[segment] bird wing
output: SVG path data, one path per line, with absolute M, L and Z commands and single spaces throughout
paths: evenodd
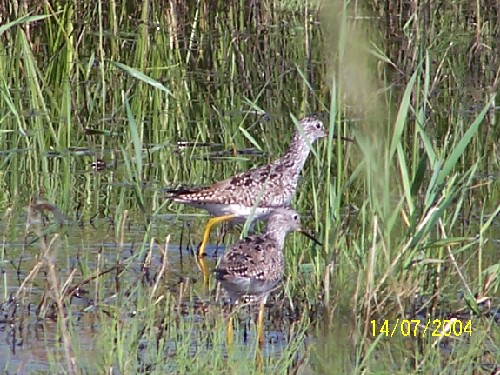
M 283 266 L 283 255 L 281 250 L 276 250 L 277 244 L 269 240 L 269 237 L 262 235 L 256 235 L 245 238 L 229 248 L 225 253 L 219 265 L 216 270 L 218 279 L 230 277 L 246 277 L 259 280 L 266 279 L 280 279 Z M 263 267 L 263 265 L 269 265 L 272 267 Z
M 234 197 L 237 192 L 242 192 L 241 200 L 244 205 L 249 206 L 253 206 L 257 201 L 259 207 L 279 206 L 289 204 L 292 197 L 287 187 L 288 179 L 282 177 L 283 171 L 278 164 L 272 163 L 257 168 L 251 169 L 209 186 L 198 188 L 170 191 L 168 197 L 180 203 L 185 203 L 194 202 L 209 204 L 228 204 L 234 201 Z M 283 191 L 282 197 L 274 193 L 272 201 L 266 191 Z

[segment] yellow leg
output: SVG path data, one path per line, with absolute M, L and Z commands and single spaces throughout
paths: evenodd
M 210 279 L 210 274 L 205 263 L 204 259 L 201 257 L 197 257 L 197 263 L 199 268 L 203 275 L 203 284 L 205 288 L 208 288 Z
M 217 217 L 210 218 L 207 223 L 205 229 L 202 242 L 198 250 L 197 258 L 200 269 L 203 274 L 204 284 L 205 287 L 208 287 L 210 278 L 209 273 L 203 260 L 203 256 L 205 255 L 205 249 L 208 242 L 210 238 L 210 233 L 212 226 L 221 222 L 227 221 L 237 216 L 235 215 L 231 214 Z
M 261 303 L 260 305 L 257 322 L 257 331 L 258 347 L 261 348 L 263 347 L 264 341 L 264 313 L 265 308 L 264 303 Z
M 210 233 L 212 226 L 221 222 L 227 221 L 236 217 L 236 215 L 232 214 L 228 215 L 227 215 L 210 218 L 207 223 L 204 231 L 203 238 L 202 242 L 198 250 L 198 258 L 204 257 L 205 253 L 205 248 L 210 238 Z
M 259 373 L 262 372 L 263 358 L 262 353 L 260 348 L 258 348 L 256 354 L 256 358 L 255 363 L 256 361 L 256 366 L 257 370 Z
M 259 371 L 262 369 L 263 359 L 262 354 L 262 350 L 264 343 L 264 313 L 265 307 L 264 303 L 261 303 L 259 309 L 258 317 L 257 322 L 257 337 L 258 343 L 256 353 L 256 366 Z
M 228 324 L 227 329 L 226 342 L 228 349 L 228 350 L 232 347 L 234 335 L 233 326 L 233 319 L 232 314 L 231 312 L 228 318 Z

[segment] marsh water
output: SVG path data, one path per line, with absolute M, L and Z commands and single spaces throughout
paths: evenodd
M 481 129 L 450 179 L 460 179 L 475 167 L 475 172 L 448 191 L 444 183 L 439 187 L 454 196 L 430 238 L 411 260 L 439 266 L 414 272 L 420 279 L 405 273 L 414 263 L 402 264 L 370 299 L 388 307 L 367 313 L 361 281 L 382 279 L 384 267 L 364 278 L 369 251 L 377 242 L 360 233 L 383 233 L 382 222 L 365 227 L 367 201 L 374 201 L 357 167 L 364 159 L 363 142 L 319 141 L 303 172 L 294 205 L 302 213 L 304 226 L 326 242 L 323 249 L 294 234 L 287 241 L 287 268 L 282 286 L 272 295 L 266 310 L 265 370 L 296 373 L 342 373 L 357 366 L 370 366 L 366 353 L 377 352 L 370 369 L 388 371 L 380 362 L 385 352 L 393 350 L 389 367 L 419 369 L 420 359 L 405 361 L 403 352 L 419 353 L 421 342 L 399 339 L 376 348 L 379 339 L 362 332 L 370 318 L 395 319 L 398 311 L 413 312 L 424 320 L 431 314 L 471 319 L 484 334 L 469 371 L 499 371 L 499 223 L 494 218 L 498 205 L 498 86 L 500 62 L 496 53 L 499 31 L 486 12 L 497 8 L 484 2 L 484 27 L 478 35 L 474 27 L 455 30 L 452 16 L 464 22 L 480 15 L 461 1 L 441 20 L 438 9 L 409 9 L 401 2 L 399 9 L 378 8 L 376 2 L 340 18 L 341 4 L 308 8 L 269 3 L 150 2 L 146 4 L 82 5 L 53 2 L 52 8 L 32 5 L 33 9 L 1 8 L 3 24 L 19 19 L 1 33 L 0 218 L 0 371 L 7 373 L 72 372 L 67 353 L 77 358 L 79 372 L 140 373 L 225 373 L 225 362 L 253 361 L 256 344 L 253 306 L 242 308 L 236 319 L 237 346 L 231 354 L 225 343 L 226 318 L 229 312 L 224 293 L 214 281 L 204 289 L 195 256 L 208 214 L 165 200 L 165 189 L 213 183 L 282 155 L 294 131 L 293 118 L 322 111 L 332 133 L 373 140 L 392 127 L 375 122 L 396 120 L 398 108 L 414 70 L 428 68 L 422 75 L 429 105 L 420 111 L 418 99 L 406 122 L 428 116 L 424 127 L 437 151 L 447 155 L 450 137 L 459 140 L 489 102 L 490 106 Z M 239 240 L 243 227 L 222 225 L 213 230 L 207 252 L 207 263 L 213 269 L 226 246 Z M 437 343 L 441 366 L 471 339 L 457 337 L 459 345 L 445 338 Z M 433 180 L 433 169 L 424 163 L 415 171 L 414 199 L 427 197 L 418 189 Z M 404 151 L 410 156 L 420 146 L 415 125 L 406 125 Z M 342 41 L 334 40 L 340 19 L 363 28 Z M 402 228 L 432 211 L 416 210 L 411 217 L 401 215 Z M 392 187 L 384 208 L 397 206 L 400 190 Z M 413 12 L 433 16 L 407 30 Z M 442 264 L 451 274 L 443 284 L 433 278 Z M 374 109 L 366 93 L 373 92 L 387 110 Z M 347 53 L 342 78 L 338 63 L 341 44 Z M 397 251 L 381 246 L 380 252 L 392 262 Z M 389 244 L 397 244 L 401 228 L 391 232 Z M 443 240 L 448 217 L 454 217 L 454 224 Z M 333 114 L 335 99 L 344 103 Z M 399 185 L 399 172 L 389 183 Z M 464 132 L 454 132 L 460 122 Z

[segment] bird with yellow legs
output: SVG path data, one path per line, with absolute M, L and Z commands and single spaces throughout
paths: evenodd
M 216 278 L 227 293 L 232 307 L 243 301 L 247 303 L 260 303 L 257 321 L 257 338 L 258 342 L 256 360 L 258 367 L 262 365 L 262 349 L 264 342 L 264 314 L 265 304 L 270 293 L 282 280 L 284 272 L 284 256 L 283 251 L 285 239 L 288 232 L 299 231 L 318 243 L 317 241 L 301 228 L 299 215 L 291 208 L 284 207 L 276 209 L 270 214 L 263 233 L 252 235 L 241 240 L 227 249 L 215 270 Z M 228 318 L 227 343 L 230 348 L 233 342 L 233 310 L 232 308 Z
M 205 249 L 210 237 L 211 228 L 218 223 L 229 221 L 236 223 L 254 222 L 258 220 L 266 220 L 276 208 L 289 205 L 295 194 L 300 173 L 311 151 L 312 144 L 318 139 L 328 135 L 321 120 L 314 116 L 302 118 L 296 125 L 296 130 L 293 136 L 287 152 L 281 157 L 270 163 L 244 172 L 222 181 L 206 187 L 198 187 L 191 189 L 170 190 L 167 197 L 177 203 L 181 203 L 208 211 L 213 217 L 209 219 L 204 231 L 202 240 L 197 253 L 197 261 L 202 272 L 205 286 L 209 284 L 209 272 L 204 262 Z

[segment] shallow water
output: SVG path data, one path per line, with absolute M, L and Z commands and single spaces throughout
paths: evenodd
M 73 27 L 78 40 L 58 44 L 41 20 L 26 25 L 28 50 L 22 50 L 13 30 L 1 35 L 2 46 L 13 50 L 8 58 L 28 58 L 30 50 L 42 78 L 40 94 L 31 85 L 35 79 L 26 60 L 6 63 L 0 54 L 2 94 L 0 144 L 0 370 L 21 373 L 66 372 L 61 330 L 49 268 L 54 264 L 59 292 L 66 293 L 66 307 L 79 367 L 91 373 L 104 370 L 127 373 L 125 352 L 106 362 L 117 342 L 134 343 L 140 366 L 127 371 L 144 373 L 165 361 L 163 372 L 217 372 L 228 364 L 210 366 L 205 359 L 230 359 L 224 339 L 225 323 L 229 310 L 216 284 L 206 291 L 194 257 L 208 215 L 164 200 L 165 189 L 212 183 L 280 156 L 294 131 L 290 116 L 330 110 L 334 42 L 328 44 L 328 32 L 338 12 L 326 19 L 327 11 L 305 15 L 257 2 L 248 9 L 238 4 L 217 10 L 229 17 L 213 17 L 210 6 L 177 9 L 152 1 L 147 21 L 137 19 L 141 9 L 121 4 L 117 33 L 107 30 L 111 11 L 106 9 L 102 45 L 98 32 L 87 27 L 96 24 L 95 11 L 82 6 Z M 266 314 L 266 339 L 262 353 L 270 365 L 290 368 L 289 373 L 331 373 L 335 357 L 344 362 L 344 373 L 350 373 L 368 346 L 360 329 L 364 325 L 358 291 L 360 242 L 350 243 L 352 233 L 365 223 L 356 215 L 367 200 L 367 186 L 360 176 L 344 185 L 339 197 L 341 234 L 342 252 L 335 248 L 328 255 L 291 235 L 286 251 L 299 257 L 289 256 L 287 273 L 301 280 L 287 281 L 271 296 Z M 456 125 L 473 121 L 495 88 L 497 34 L 479 35 L 474 22 L 466 21 L 455 36 L 443 32 L 424 52 L 429 54 L 430 93 L 422 123 L 437 154 Z M 348 82 L 337 82 L 346 98 L 334 130 L 349 137 L 378 132 L 369 119 L 364 118 L 363 95 L 370 87 L 362 80 L 379 78 L 389 106 L 397 103 L 414 68 L 415 57 L 425 53 L 411 49 L 418 43 L 408 34 L 419 31 L 406 23 L 381 46 L 391 52 L 387 70 L 369 66 L 370 75 L 351 75 Z M 471 188 L 452 236 L 476 237 L 480 226 L 499 203 L 497 120 L 500 108 L 492 101 L 488 119 L 474 144 L 475 152 L 463 164 L 473 165 L 479 157 L 484 161 Z M 295 202 L 308 229 L 325 230 L 314 213 L 323 211 L 327 194 L 337 194 L 336 186 L 325 187 L 325 143 L 319 143 L 304 172 Z M 499 264 L 500 223 L 495 219 L 483 247 L 474 246 L 457 255 L 457 267 L 475 295 L 482 290 L 485 269 Z M 255 353 L 255 309 L 242 308 L 236 323 L 237 359 L 252 361 Z M 443 285 L 437 311 L 443 315 L 463 309 L 469 312 L 464 283 L 453 273 L 453 285 Z M 217 228 L 212 234 L 205 261 L 212 269 L 226 247 L 239 239 L 241 228 Z M 400 349 L 418 357 L 421 342 L 404 340 L 391 344 L 387 341 L 375 350 L 378 363 L 390 362 Z M 330 305 L 326 306 L 326 291 L 317 289 L 316 257 L 330 264 L 335 275 Z M 108 65 L 108 60 L 125 62 L 166 85 L 173 96 L 141 81 L 135 75 Z M 500 323 L 499 295 L 491 295 L 489 312 L 476 320 L 494 334 Z M 344 146 L 345 175 L 351 175 L 361 161 L 356 142 Z M 432 295 L 415 296 L 409 313 L 430 312 Z M 457 352 L 474 340 L 446 340 L 438 345 L 444 355 Z M 485 338 L 482 350 L 499 359 L 499 348 Z M 382 28 L 388 31 L 408 8 L 405 4 Z M 493 4 L 481 31 L 495 26 Z M 401 300 L 393 293 L 385 302 L 396 312 Z M 391 189 L 391 204 L 397 204 L 402 190 L 397 185 Z M 436 267 L 417 269 L 432 281 Z M 349 85 L 356 86 L 355 105 L 349 101 Z M 372 19 L 377 35 L 382 22 L 378 15 Z M 140 150 L 135 149 L 133 132 L 135 120 Z M 406 131 L 411 133 L 415 114 L 411 112 Z M 69 64 L 70 78 L 57 74 Z M 410 158 L 411 139 L 403 152 Z M 330 174 L 336 184 L 335 161 Z M 433 170 L 422 172 L 428 182 Z M 409 364 L 406 357 L 397 363 Z M 179 36 L 171 27 L 178 25 Z M 401 284 L 401 296 L 407 292 Z

